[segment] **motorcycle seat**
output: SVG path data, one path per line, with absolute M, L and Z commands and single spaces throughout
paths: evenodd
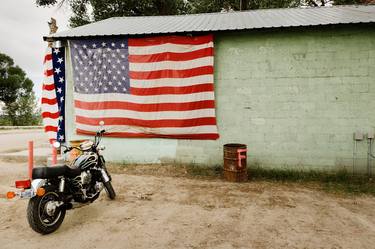
M 74 168 L 76 169 L 71 168 L 66 165 L 61 166 L 41 167 L 34 168 L 32 171 L 32 179 L 48 179 L 55 178 L 59 176 L 63 176 L 72 177 L 79 175 L 82 171 L 78 168 Z

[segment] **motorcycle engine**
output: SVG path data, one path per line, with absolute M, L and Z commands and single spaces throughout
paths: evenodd
M 87 171 L 83 171 L 80 175 L 76 177 L 72 180 L 72 184 L 76 194 L 75 195 L 75 199 L 78 201 L 82 202 L 84 201 L 91 196 L 97 193 L 96 192 L 95 186 L 94 188 L 91 183 L 92 179 L 92 175 L 89 170 L 85 170 Z

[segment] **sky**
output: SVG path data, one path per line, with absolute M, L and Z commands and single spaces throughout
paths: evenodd
M 51 17 L 57 19 L 58 32 L 68 29 L 69 10 L 66 5 L 58 9 L 57 7 L 46 8 L 42 7 L 36 7 L 35 0 L 2 0 L 0 10 L 0 52 L 12 57 L 16 65 L 20 66 L 26 73 L 29 78 L 34 82 L 34 90 L 38 99 L 41 95 L 43 76 L 43 61 L 44 55 L 47 45 L 43 40 L 43 36 L 49 34 L 49 28 L 47 23 Z

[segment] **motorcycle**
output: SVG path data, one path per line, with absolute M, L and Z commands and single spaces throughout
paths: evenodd
M 73 161 L 70 166 L 65 165 L 61 166 L 41 167 L 34 168 L 32 172 L 32 180 L 16 181 L 16 187 L 22 189 L 20 192 L 7 192 L 8 199 L 18 196 L 22 199 L 26 198 L 29 199 L 27 210 L 27 217 L 29 224 L 34 231 L 43 234 L 48 234 L 54 232 L 59 228 L 63 221 L 67 210 L 73 209 L 87 205 L 95 201 L 99 196 L 104 187 L 110 200 L 115 200 L 116 195 L 111 182 L 111 177 L 106 167 L 104 158 L 100 152 L 106 148 L 99 145 L 106 130 L 102 129 L 97 132 L 93 141 L 86 141 L 80 144 L 79 147 L 70 147 L 64 146 L 57 142 L 54 143 L 54 147 L 64 148 L 64 154 L 74 149 L 81 151 L 83 153 Z

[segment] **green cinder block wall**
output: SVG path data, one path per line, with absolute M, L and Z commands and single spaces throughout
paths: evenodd
M 139 163 L 167 163 L 174 162 L 192 164 L 215 165 L 222 164 L 222 148 L 225 143 L 234 142 L 248 144 L 248 164 L 266 167 L 286 167 L 302 169 L 313 169 L 336 170 L 345 167 L 351 169 L 353 162 L 353 132 L 358 131 L 365 133 L 375 130 L 375 25 L 347 25 L 343 26 L 238 32 L 223 32 L 215 34 L 215 84 L 216 110 L 220 139 L 213 141 L 157 139 L 126 139 L 106 138 L 104 142 L 107 146 L 106 155 L 108 161 Z M 71 70 L 68 70 L 67 110 L 68 140 L 83 138 L 74 134 L 74 114 L 72 98 Z M 367 141 L 358 142 L 357 168 L 360 169 L 366 166 Z

